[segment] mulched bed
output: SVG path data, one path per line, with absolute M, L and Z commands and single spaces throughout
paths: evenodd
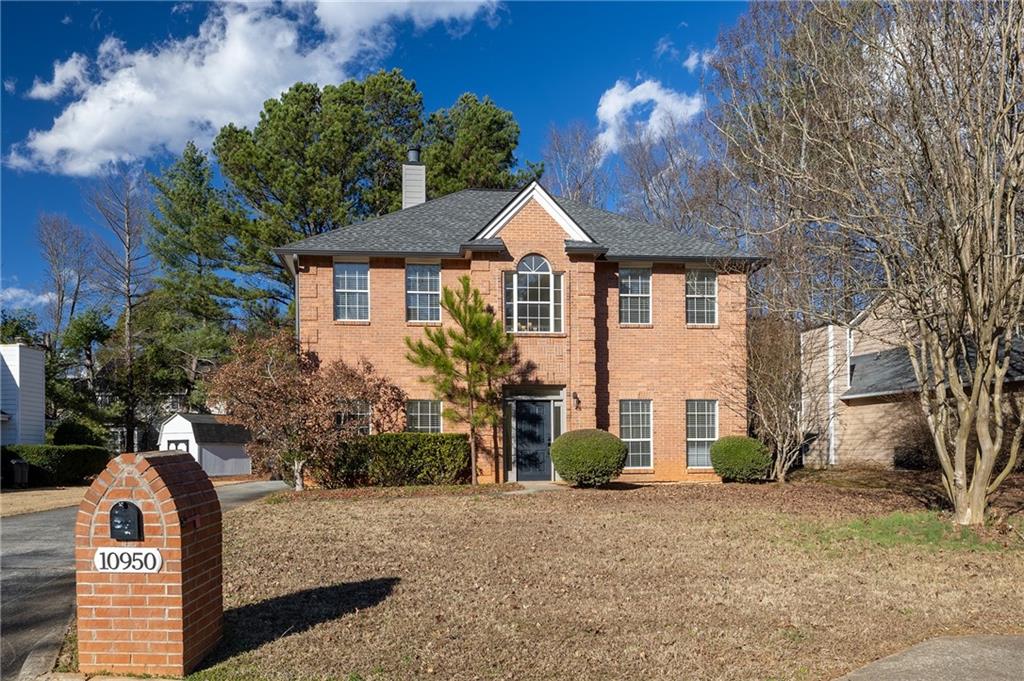
M 956 544 L 883 546 L 834 529 L 900 511 L 918 512 L 929 506 L 919 492 L 895 485 L 845 484 L 804 475 L 791 485 L 654 486 L 611 490 L 569 490 L 528 495 L 501 495 L 493 488 L 454 494 L 341 492 L 286 495 L 290 503 L 250 504 L 225 515 L 226 642 L 197 676 L 208 679 L 397 679 L 420 678 L 469 679 L 829 679 L 932 636 L 973 633 L 1024 633 L 1024 542 L 1011 533 L 985 550 L 967 550 Z

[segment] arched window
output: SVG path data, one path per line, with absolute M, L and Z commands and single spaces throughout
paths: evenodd
M 506 272 L 504 279 L 505 330 L 512 333 L 542 333 L 551 332 L 560 333 L 563 327 L 562 318 L 563 302 L 562 273 L 553 273 L 548 261 L 540 255 L 533 254 L 523 257 L 514 272 Z

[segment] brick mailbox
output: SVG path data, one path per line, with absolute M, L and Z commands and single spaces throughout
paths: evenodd
M 80 672 L 182 676 L 190 672 L 219 641 L 222 630 L 222 533 L 220 504 L 209 477 L 188 453 L 154 452 L 143 454 L 123 454 L 113 459 L 87 492 L 79 508 L 76 527 L 77 617 Z

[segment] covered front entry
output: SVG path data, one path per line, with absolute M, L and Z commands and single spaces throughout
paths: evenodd
M 507 474 L 510 481 L 550 481 L 556 477 L 550 454 L 550 444 L 562 431 L 563 405 L 560 389 L 556 395 L 530 394 L 512 397 L 506 401 L 506 450 L 511 453 Z

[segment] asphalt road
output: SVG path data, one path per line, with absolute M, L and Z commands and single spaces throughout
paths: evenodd
M 61 637 L 73 608 L 75 591 L 74 556 L 74 524 L 77 506 L 14 516 L 0 520 L 0 647 L 0 680 L 9 681 L 16 679 L 29 653 L 42 638 Z M 253 482 L 222 486 L 217 488 L 223 511 L 287 488 L 280 482 Z

